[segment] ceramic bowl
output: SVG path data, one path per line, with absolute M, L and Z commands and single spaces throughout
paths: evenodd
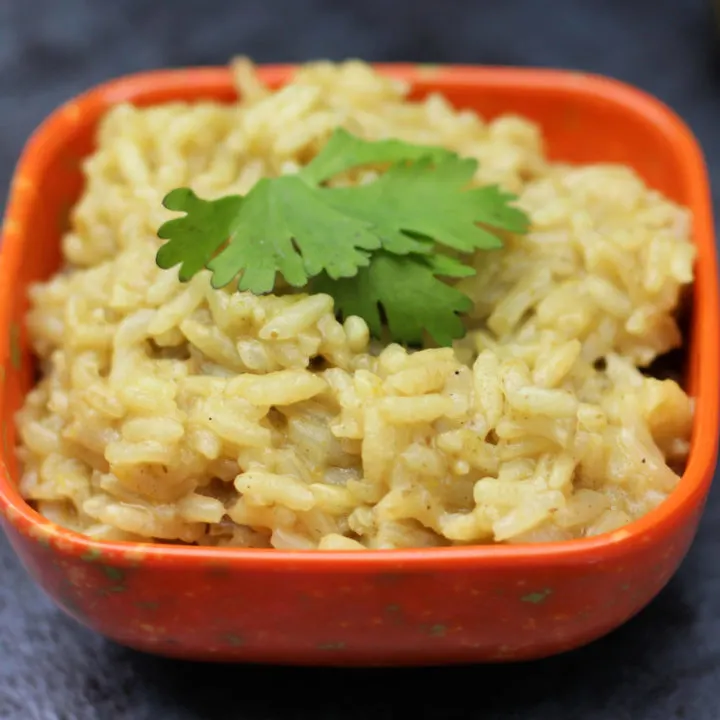
M 0 515 L 9 540 L 29 572 L 61 608 L 85 625 L 120 643 L 145 651 L 184 658 L 319 665 L 414 665 L 538 658 L 578 647 L 614 629 L 646 605 L 672 577 L 693 539 L 713 475 L 718 437 L 718 291 L 713 226 L 707 177 L 701 152 L 687 127 L 661 102 L 616 81 L 581 74 L 548 70 L 394 65 L 379 70 L 411 82 L 417 96 L 440 90 L 458 107 L 472 108 L 488 118 L 504 112 L 520 113 L 542 124 L 551 158 L 575 162 L 618 162 L 632 165 L 649 184 L 692 209 L 699 258 L 694 289 L 687 386 L 697 401 L 691 454 L 685 474 L 670 499 L 638 521 L 604 536 L 551 544 L 357 552 L 292 552 L 96 542 L 50 523 L 26 504 L 15 487 L 20 472 L 14 454 L 15 432 L 13 418 L 33 380 L 33 365 L 23 325 L 29 284 L 48 277 L 59 266 L 59 240 L 72 206 L 82 189 L 81 161 L 92 151 L 96 123 L 112 105 L 124 101 L 145 105 L 177 100 L 233 100 L 234 93 L 229 70 L 216 68 L 153 72 L 127 77 L 99 86 L 57 110 L 30 139 L 16 170 L 3 229 L 0 263 Z M 276 86 L 289 79 L 292 67 L 263 67 L 262 78 Z

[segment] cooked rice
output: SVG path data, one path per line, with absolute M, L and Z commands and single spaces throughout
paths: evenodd
M 404 84 L 376 75 L 363 63 L 309 65 L 286 88 L 272 94 L 259 82 L 250 63 L 241 60 L 233 66 L 242 101 L 232 105 L 175 103 L 141 109 L 122 104 L 109 112 L 99 128 L 97 150 L 85 162 L 86 186 L 62 245 L 67 267 L 47 282 L 32 288 L 28 327 L 44 373 L 19 415 L 22 492 L 49 519 L 98 539 L 297 549 L 357 549 L 562 540 L 613 531 L 659 505 L 675 487 L 689 447 L 693 403 L 675 381 L 647 377 L 639 370 L 682 342 L 674 315 L 684 286 L 692 283 L 694 255 L 688 212 L 645 185 L 629 167 L 604 165 L 573 167 L 551 163 L 544 156 L 541 129 L 522 117 L 506 116 L 487 122 L 470 111 L 457 111 L 440 95 L 410 103 Z M 479 160 L 478 183 L 498 182 L 516 193 L 533 220 L 530 235 L 508 239 L 505 250 L 477 254 L 478 276 L 459 282 L 474 301 L 469 334 L 453 348 L 409 352 L 397 345 L 374 349 L 361 318 L 336 321 L 330 296 L 257 296 L 212 290 L 205 271 L 186 284 L 155 264 L 156 228 L 169 217 L 160 200 L 173 187 L 188 185 L 205 198 L 246 192 L 259 178 L 297 171 L 339 125 L 370 139 L 390 137 L 446 147 Z M 361 172 L 353 181 L 371 181 L 373 172 Z

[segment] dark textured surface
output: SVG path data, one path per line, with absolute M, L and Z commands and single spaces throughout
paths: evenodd
M 685 117 L 702 141 L 714 180 L 720 180 L 720 82 L 715 67 L 711 14 L 704 0 L 579 0 L 478 2 L 451 0 L 442 5 L 432 0 L 263 0 L 173 0 L 0 0 L 0 199 L 4 199 L 13 164 L 28 133 L 56 104 L 102 79 L 140 69 L 183 64 L 219 64 L 238 51 L 262 61 L 304 60 L 318 57 L 559 66 L 605 73 L 632 82 L 661 97 Z M 403 708 L 422 718 L 633 720 L 717 720 L 720 716 L 720 495 L 714 492 L 694 548 L 675 579 L 650 607 L 619 631 L 585 649 L 563 657 L 528 665 L 411 671 L 331 671 L 205 666 L 148 658 L 107 643 L 58 613 L 32 584 L 0 536 L 0 720 L 166 720 L 206 718 L 378 718 L 405 718 Z

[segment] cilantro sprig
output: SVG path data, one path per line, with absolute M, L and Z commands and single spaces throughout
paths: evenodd
M 211 270 L 213 287 L 221 288 L 238 279 L 238 289 L 260 294 L 272 291 L 280 275 L 289 285 L 331 294 L 341 315 L 358 315 L 366 320 L 373 334 L 379 337 L 385 324 L 393 340 L 417 345 L 426 331 L 439 345 L 447 345 L 466 332 L 460 316 L 472 307 L 470 299 L 443 279 L 471 276 L 476 271 L 456 258 L 457 254 L 502 247 L 500 232 L 525 233 L 529 223 L 527 216 L 511 204 L 517 198 L 494 186 L 470 187 L 478 163 L 445 149 L 411 144 L 396 140 L 366 141 L 338 128 L 320 153 L 297 174 L 261 179 L 245 196 L 235 195 L 213 200 L 200 199 L 189 187 L 172 190 L 163 201 L 165 208 L 185 214 L 161 225 L 157 236 L 167 241 L 157 253 L 157 264 L 165 270 L 179 265 L 179 279 L 187 281 L 203 268 Z M 388 166 L 373 183 L 339 188 L 324 185 L 339 174 L 366 166 Z

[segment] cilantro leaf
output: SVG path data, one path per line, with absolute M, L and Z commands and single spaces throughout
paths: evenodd
M 157 264 L 165 270 L 180 264 L 179 277 L 185 282 L 206 266 L 212 272 L 212 286 L 220 288 L 238 279 L 238 289 L 260 294 L 272 291 L 279 274 L 292 286 L 303 287 L 314 277 L 313 289 L 333 295 L 339 313 L 364 317 L 375 336 L 380 336 L 385 322 L 393 339 L 411 344 L 420 343 L 425 331 L 439 344 L 446 345 L 466 332 L 459 315 L 472 307 L 471 299 L 439 278 L 473 276 L 473 268 L 441 251 L 442 245 L 460 254 L 502 246 L 501 231 L 524 233 L 530 224 L 527 215 L 510 203 L 517 198 L 495 187 L 471 187 L 478 162 L 443 149 L 409 144 L 398 140 L 366 141 L 338 128 L 322 151 L 299 174 L 262 179 L 244 196 L 231 196 L 207 202 L 185 187 L 170 192 L 163 201 L 166 208 L 185 214 L 162 224 L 157 235 L 166 242 L 157 252 Z M 346 188 L 328 188 L 322 184 L 334 175 L 358 166 L 390 163 L 389 169 L 371 184 Z
M 336 309 L 342 316 L 357 315 L 365 319 L 373 335 L 377 338 L 382 334 L 383 314 L 393 340 L 411 345 L 421 344 L 425 331 L 441 346 L 451 345 L 454 339 L 464 336 L 465 328 L 459 315 L 472 309 L 472 301 L 460 291 L 440 280 L 437 276 L 462 277 L 474 274 L 474 270 L 445 255 L 426 256 L 413 254 L 398 256 L 381 250 L 373 253 L 370 265 L 359 270 L 356 276 L 338 282 L 322 275 L 313 282 L 313 290 L 331 295 L 335 300 Z
M 412 164 L 396 164 L 372 184 L 345 188 L 333 188 L 325 190 L 326 203 L 345 214 L 372 224 L 381 238 L 385 249 L 398 254 L 410 252 L 430 252 L 412 236 L 424 237 L 463 252 L 502 247 L 502 242 L 495 232 L 500 229 L 523 233 L 527 228 L 527 218 L 522 211 L 509 205 L 512 196 L 493 186 L 478 188 L 468 188 L 477 167 L 476 160 L 448 157 L 434 166 L 426 158 Z
M 158 253 L 158 265 L 166 268 L 183 261 L 181 278 L 186 279 L 206 265 L 213 272 L 212 285 L 217 288 L 225 286 L 240 274 L 238 289 L 260 294 L 272 291 L 279 272 L 291 286 L 302 287 L 313 276 L 324 270 L 332 278 L 351 276 L 369 261 L 366 251 L 380 247 L 380 239 L 367 222 L 349 217 L 324 203 L 318 190 L 307 185 L 297 175 L 261 179 L 244 198 L 237 198 L 231 207 L 227 198 L 213 201 L 200 200 L 190 189 L 175 190 L 168 196 L 174 209 L 187 212 L 185 217 L 167 222 L 160 228 L 159 236 L 171 239 Z M 226 239 L 227 247 L 217 252 Z
M 342 128 L 337 128 L 322 149 L 309 164 L 303 168 L 299 175 L 310 184 L 320 184 L 341 173 L 357 167 L 377 164 L 415 161 L 423 158 L 436 161 L 457 156 L 452 151 L 439 147 L 416 145 L 395 139 L 372 141 L 365 140 L 351 134 Z
M 228 238 L 243 201 L 242 196 L 228 196 L 215 201 L 206 201 L 201 199 L 189 188 L 178 188 L 167 194 L 162 203 L 168 210 L 186 212 L 185 216 L 167 221 L 158 230 L 158 237 L 169 240 L 157 253 L 156 261 L 159 268 L 168 269 L 180 264 L 179 277 L 183 282 L 187 281 L 204 268 L 216 252 Z

